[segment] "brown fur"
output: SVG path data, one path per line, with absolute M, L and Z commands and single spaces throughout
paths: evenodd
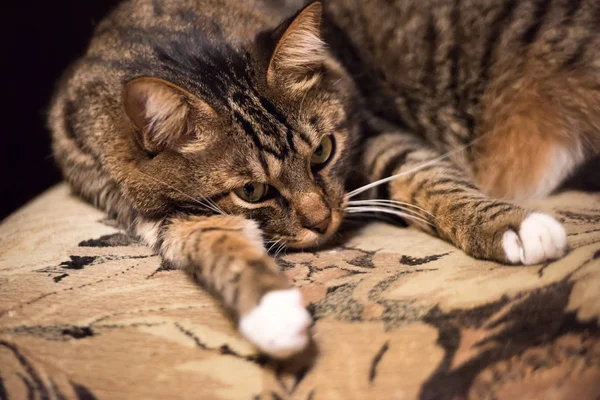
M 600 5 L 594 0 L 487 1 L 483 0 L 396 1 L 331 0 L 306 6 L 304 1 L 230 0 L 126 0 L 100 24 L 86 53 L 66 74 L 53 101 L 49 119 L 55 156 L 74 190 L 115 217 L 159 251 L 166 260 L 186 270 L 217 293 L 239 317 L 251 312 L 266 292 L 289 287 L 265 249 L 265 244 L 305 247 L 321 244 L 336 232 L 348 205 L 345 196 L 356 180 L 377 180 L 402 171 L 407 174 L 377 188 L 377 197 L 411 203 L 416 226 L 450 241 L 474 257 L 509 262 L 502 246 L 502 234 L 517 229 L 530 211 L 493 197 L 520 198 L 548 193 L 556 188 L 573 169 L 600 151 Z M 235 191 L 255 182 L 271 186 L 271 196 L 256 203 L 245 202 Z M 335 144 L 331 159 L 319 166 L 309 161 L 323 139 L 330 136 Z M 443 153 L 471 143 L 475 144 L 434 163 Z
M 510 86 L 504 86 L 486 93 L 487 102 L 482 141 L 476 145 L 477 181 L 480 187 L 494 197 L 520 199 L 546 195 L 555 190 L 560 183 L 572 173 L 581 162 L 599 151 L 600 137 L 597 133 L 600 126 L 600 114 L 588 111 L 600 109 L 600 98 L 593 86 L 593 76 L 579 73 L 555 74 L 545 77 L 529 76 Z M 553 170 L 553 163 L 557 161 L 555 152 L 560 150 L 570 154 L 574 162 L 561 166 L 567 170 L 557 171 Z M 549 174 L 563 174 L 547 184 Z
M 289 284 L 271 258 L 267 255 L 260 239 L 260 232 L 255 225 L 241 218 L 225 216 L 221 217 L 196 217 L 176 219 L 171 220 L 173 228 L 168 230 L 163 239 L 169 250 L 163 255 L 175 265 L 188 270 L 199 282 L 210 282 L 213 289 L 220 294 L 226 306 L 233 310 L 235 315 L 244 315 L 253 309 L 263 295 L 269 291 L 290 288 Z M 191 265 L 208 265 L 210 268 L 198 269 Z M 244 285 L 237 285 L 241 281 Z

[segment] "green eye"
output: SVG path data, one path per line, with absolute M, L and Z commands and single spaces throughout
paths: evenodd
M 328 161 L 332 154 L 333 150 L 333 143 L 332 136 L 330 135 L 324 137 L 319 145 L 315 150 L 312 155 L 311 160 L 311 165 L 318 165 L 323 164 Z
M 234 190 L 234 193 L 243 200 L 250 203 L 256 203 L 262 201 L 266 196 L 269 190 L 269 186 L 265 184 L 261 183 L 251 183 L 239 188 Z

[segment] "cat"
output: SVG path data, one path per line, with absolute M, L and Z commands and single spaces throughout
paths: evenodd
M 52 101 L 49 117 L 55 157 L 73 191 L 120 221 L 171 264 L 183 269 L 217 295 L 237 319 L 241 334 L 266 354 L 283 359 L 301 351 L 308 345 L 311 320 L 299 292 L 285 278 L 265 246 L 312 247 L 326 242 L 338 229 L 346 214 L 384 212 L 404 217 L 409 224 L 453 243 L 472 257 L 510 264 L 535 264 L 562 257 L 567 249 L 566 234 L 560 223 L 548 215 L 526 209 L 510 201 L 549 195 L 579 166 L 600 152 L 600 3 L 594 0 L 436 0 L 331 0 L 323 2 L 260 0 L 126 0 L 98 25 L 88 50 L 65 74 Z

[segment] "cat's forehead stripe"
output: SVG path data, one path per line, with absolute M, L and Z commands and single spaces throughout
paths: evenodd
M 265 171 L 268 175 L 267 161 L 262 153 L 269 154 L 279 160 L 283 160 L 288 157 L 290 153 L 297 151 L 295 139 L 299 138 L 301 142 L 311 145 L 313 141 L 302 129 L 294 130 L 290 125 L 286 117 L 268 100 L 256 92 L 251 87 L 237 87 L 229 99 L 229 107 L 232 111 L 235 119 L 259 151 L 258 156 Z

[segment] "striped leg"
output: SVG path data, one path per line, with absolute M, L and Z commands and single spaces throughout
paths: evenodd
M 515 264 L 533 264 L 561 257 L 566 251 L 566 234 L 561 225 L 549 215 L 529 211 L 513 204 L 486 196 L 471 182 L 467 175 L 448 159 L 444 158 L 423 168 L 405 175 L 379 186 L 377 197 L 410 203 L 425 210 L 433 215 L 422 213 L 421 217 L 431 222 L 431 226 L 417 221 L 413 224 L 452 243 L 473 257 Z M 364 161 L 373 181 L 413 169 L 441 156 L 414 136 L 401 133 L 385 133 L 370 139 L 366 144 Z
M 312 320 L 303 306 L 300 291 L 292 289 L 273 259 L 269 257 L 263 245 L 261 232 L 254 222 L 235 216 L 181 216 L 158 222 L 139 221 L 136 228 L 138 235 L 151 245 L 158 249 L 165 260 L 176 266 L 186 270 L 196 279 L 206 285 L 221 298 L 224 303 L 239 319 L 239 329 L 246 338 L 266 353 L 275 357 L 284 358 L 302 350 L 308 343 L 307 329 Z

